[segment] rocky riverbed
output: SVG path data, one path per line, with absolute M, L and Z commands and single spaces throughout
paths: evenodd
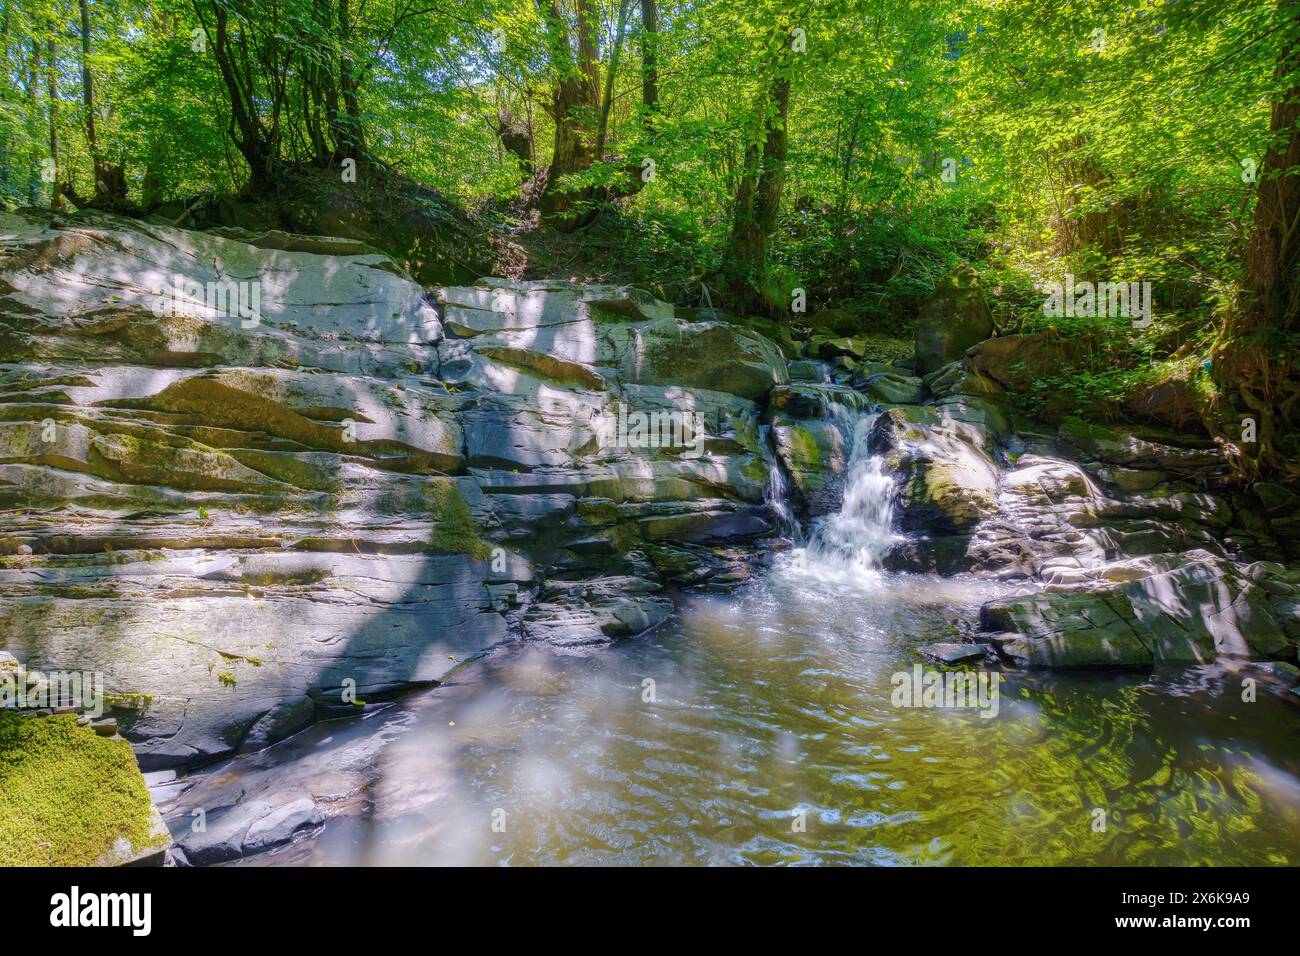
M 118 723 L 146 771 L 184 771 L 280 741 L 320 719 L 363 713 L 368 702 L 438 683 L 495 648 L 529 642 L 572 649 L 640 635 L 666 621 L 679 591 L 725 591 L 749 579 L 756 556 L 843 506 L 860 415 L 874 415 L 864 440 L 889 482 L 893 537 L 881 560 L 890 571 L 984 578 L 998 585 L 957 637 L 989 665 L 1010 669 L 1098 668 L 1269 661 L 1282 685 L 1294 685 L 1300 628 L 1300 528 L 1294 495 L 1277 484 L 1234 485 L 1213 443 L 1160 422 L 1156 405 L 1144 425 L 1102 426 L 1067 416 L 1055 427 L 1023 416 L 1012 398 L 1051 349 L 1039 336 L 996 336 L 970 279 L 958 281 L 920 316 L 916 341 L 840 335 L 830 316 L 799 341 L 787 329 L 669 305 L 636 288 L 483 279 L 473 286 L 423 289 L 388 258 L 354 241 L 278 233 L 194 232 L 106 216 L 21 212 L 0 216 L 0 645 L 28 668 L 102 671 Z M 319 821 L 317 805 L 269 802 L 222 838 L 241 853 L 264 849 Z M 259 282 L 259 311 L 251 317 L 214 302 L 210 289 L 231 282 Z M 668 430 L 638 435 L 626 426 L 636 413 Z

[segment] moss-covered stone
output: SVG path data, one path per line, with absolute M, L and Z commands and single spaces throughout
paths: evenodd
M 130 746 L 124 740 L 101 737 L 89 728 L 79 727 L 71 714 L 38 718 L 0 711 L 0 865 L 91 866 L 115 855 L 115 843 L 125 840 L 135 854 L 158 846 L 160 837 L 154 833 L 151 801 Z
M 993 320 L 979 283 L 978 275 L 972 267 L 963 265 L 937 287 L 934 296 L 922 306 L 917 319 L 915 347 L 919 371 L 931 372 L 961 357 L 967 349 L 988 338 L 993 333 Z
M 617 552 L 621 554 L 627 554 L 641 545 L 642 539 L 640 531 L 633 522 L 624 522 L 615 526 L 611 534 L 611 542 Z
M 436 524 L 432 536 L 432 546 L 441 552 L 465 554 L 482 561 L 491 555 L 491 546 L 479 537 L 479 530 L 467 503 L 453 481 L 438 481 L 431 484 L 433 496 L 437 504 Z
M 788 432 L 788 444 L 791 468 L 806 472 L 819 470 L 823 459 L 823 455 L 815 436 L 805 428 L 795 425 L 791 425 Z

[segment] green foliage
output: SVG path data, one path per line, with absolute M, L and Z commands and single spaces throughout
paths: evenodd
M 962 260 L 978 268 L 1000 331 L 1043 329 L 1089 342 L 1087 362 L 1042 384 L 1111 409 L 1127 392 L 1199 364 L 1216 345 L 1213 331 L 1239 300 L 1257 185 L 1242 175 L 1264 161 L 1270 108 L 1297 79 L 1275 69 L 1293 25 L 1279 19 L 1276 0 L 1210 0 L 1197 4 L 1141 0 L 718 0 L 660 4 L 656 35 L 631 16 L 613 81 L 604 156 L 566 179 L 601 215 L 572 241 L 539 230 L 530 205 L 552 155 L 556 85 L 579 74 L 579 10 L 591 11 L 598 86 L 611 66 L 619 2 L 562 0 L 551 9 L 532 0 L 452 0 L 444 5 L 332 0 L 88 0 L 95 118 L 103 161 L 124 164 L 130 196 L 141 205 L 237 191 L 250 181 L 232 100 L 214 51 L 216 16 L 226 15 L 257 127 L 279 164 L 316 166 L 333 187 L 334 169 L 354 145 L 342 131 L 344 74 L 350 75 L 366 151 L 380 163 L 484 213 L 506 253 L 498 260 L 521 272 L 636 281 L 681 304 L 725 306 L 726 248 L 747 153 L 777 118 L 766 90 L 776 76 L 791 83 L 779 216 L 753 284 L 777 315 L 801 287 L 810 311 L 841 306 L 880 331 L 902 329 L 940 279 Z M 56 135 L 60 178 L 85 195 L 92 191 L 78 6 L 57 0 L 0 0 L 0 203 L 49 203 L 52 189 L 38 174 Z M 1045 323 L 1038 282 L 1083 279 L 1152 282 L 1158 322 L 1137 334 L 1126 322 Z M 660 99 L 649 114 L 641 104 L 643 52 L 654 49 Z M 506 127 L 532 145 L 523 162 L 504 147 Z M 630 189 L 647 158 L 657 174 Z

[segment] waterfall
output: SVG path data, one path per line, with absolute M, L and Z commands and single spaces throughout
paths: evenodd
M 893 531 L 893 478 L 884 470 L 882 458 L 868 453 L 868 437 L 879 412 L 861 413 L 837 407 L 836 411 L 852 434 L 852 450 L 845 480 L 843 499 L 839 511 L 819 518 L 814 522 L 808 544 L 791 556 L 791 570 L 825 577 L 856 578 L 878 574 L 886 552 L 899 538 Z
M 786 476 L 781 466 L 779 456 L 773 447 L 770 454 L 770 462 L 768 480 L 765 492 L 765 502 L 775 519 L 780 535 L 798 543 L 802 538 L 802 528 L 791 506 Z

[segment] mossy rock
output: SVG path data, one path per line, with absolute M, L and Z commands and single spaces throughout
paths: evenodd
M 239 227 L 260 233 L 283 228 L 312 237 L 330 237 L 327 241 L 337 243 L 343 239 L 372 246 L 395 258 L 415 280 L 427 286 L 463 284 L 497 271 L 483 225 L 450 198 L 429 187 L 376 164 L 360 164 L 356 183 L 341 184 L 338 169 L 290 168 L 283 172 L 273 197 L 224 199 L 203 212 L 201 225 Z
M 975 459 L 972 455 L 967 461 L 932 461 L 919 463 L 903 484 L 901 494 L 906 512 L 905 524 L 920 527 L 932 527 L 952 531 L 962 531 L 970 528 L 996 509 L 996 484 L 990 470 L 973 466 Z
M 78 726 L 73 715 L 30 717 L 0 710 L 0 864 L 23 866 L 86 866 L 122 856 L 125 843 L 130 845 L 132 855 L 160 847 L 167 839 L 155 831 L 152 803 L 132 750 L 124 740 L 98 736 L 92 729 Z
M 431 542 L 435 550 L 450 554 L 464 554 L 483 561 L 491 555 L 491 546 L 479 536 L 479 530 L 468 504 L 453 481 L 436 481 L 431 484 L 431 493 L 436 504 L 436 523 L 433 530 Z
M 774 425 L 772 434 L 776 451 L 789 477 L 792 494 L 800 511 L 812 514 L 822 514 L 838 503 L 838 480 L 847 469 L 848 449 L 843 435 L 833 422 L 829 421 L 788 422 Z
M 969 265 L 963 265 L 937 287 L 933 296 L 921 308 L 917 319 L 915 345 L 918 370 L 925 374 L 935 370 L 961 357 L 968 349 L 992 335 L 994 326 L 992 316 L 980 286 L 977 273 Z
M 753 400 L 760 400 L 776 385 L 788 384 L 789 378 L 784 356 L 771 340 L 751 330 L 720 322 L 681 323 L 674 320 L 646 324 L 640 327 L 635 342 L 630 341 L 621 362 L 621 373 L 626 384 L 677 385 L 723 392 Z

